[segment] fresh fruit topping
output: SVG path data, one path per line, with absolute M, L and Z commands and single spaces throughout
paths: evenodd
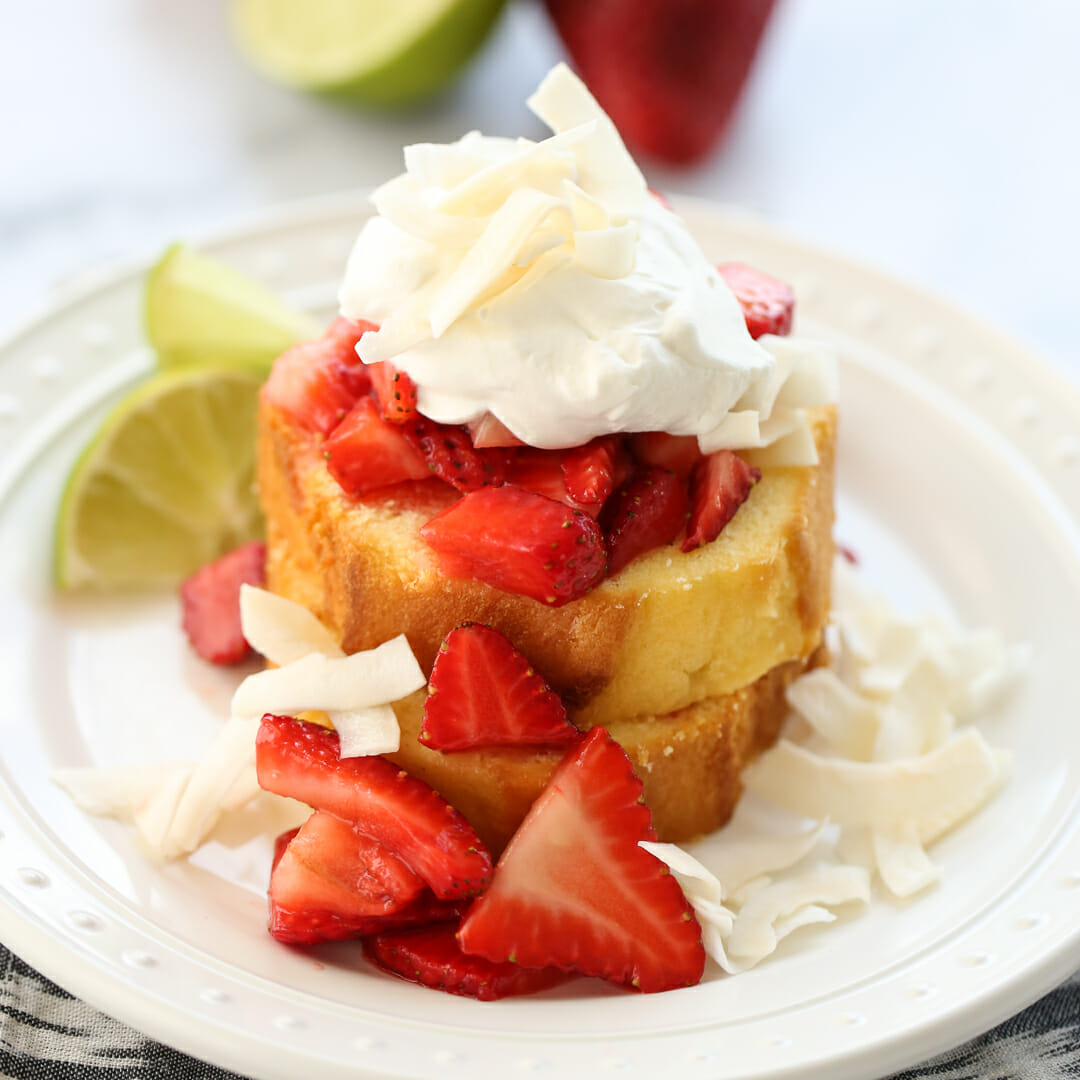
M 420 535 L 437 554 L 442 571 L 450 577 L 474 578 L 504 591 L 526 595 L 555 608 L 584 595 L 602 579 L 607 559 L 601 531 L 591 517 L 544 496 L 511 485 L 470 492 L 421 527 Z
M 792 289 L 785 283 L 741 263 L 727 263 L 717 266 L 719 273 L 742 307 L 748 330 L 751 336 L 756 339 L 764 334 L 789 335 L 792 325 L 795 299 Z
M 356 367 L 359 375 L 359 359 L 356 353 L 356 346 L 365 333 L 378 331 L 378 325 L 366 320 L 354 320 L 339 315 L 326 330 L 323 339 L 328 348 L 332 346 L 337 352 L 338 358 L 347 365 Z
M 631 481 L 613 496 L 607 537 L 608 555 L 608 573 L 613 575 L 638 556 L 657 547 L 671 543 L 683 528 L 687 521 L 688 498 L 683 480 L 671 471 L 655 467 L 646 467 L 637 473 Z
M 602 507 L 597 503 L 588 505 L 577 502 L 568 492 L 563 469 L 564 451 L 548 450 L 525 447 L 509 453 L 506 474 L 506 482 L 558 501 L 574 509 L 583 511 L 593 517 L 597 517 Z
M 592 441 L 585 445 L 566 451 L 562 461 L 562 469 L 567 492 L 574 501 L 580 504 L 602 505 L 618 484 L 624 481 L 632 466 L 622 439 L 614 436 L 606 436 Z
M 368 365 L 366 369 L 371 377 L 372 390 L 384 419 L 394 424 L 404 424 L 416 416 L 417 387 L 406 373 L 398 370 L 387 361 Z
M 342 345 L 341 337 L 325 337 L 319 340 L 294 346 L 278 358 L 262 391 L 266 400 L 291 416 L 293 420 L 308 430 L 326 435 L 333 431 L 357 400 L 370 389 L 370 376 L 357 358 L 354 364 L 346 362 L 350 351 Z
M 261 586 L 265 583 L 265 544 L 260 541 L 251 541 L 207 564 L 183 582 L 180 591 L 183 613 L 182 622 L 183 628 L 195 652 L 204 659 L 217 664 L 232 664 L 244 659 L 251 650 L 241 627 L 240 592 L 242 584 Z
M 463 953 L 456 940 L 454 924 L 445 924 L 404 931 L 379 934 L 364 941 L 364 951 L 371 962 L 382 969 L 412 982 L 451 993 L 487 1001 L 545 990 L 565 980 L 567 975 L 555 968 L 532 969 L 510 962 L 495 962 Z
M 322 451 L 330 473 L 348 495 L 361 496 L 379 488 L 409 480 L 421 480 L 431 477 L 426 461 L 397 426 L 385 421 L 372 397 L 365 396 L 360 398 L 323 444 Z
M 688 552 L 715 539 L 721 532 L 748 497 L 752 488 L 761 478 L 761 472 L 729 450 L 721 450 L 702 458 L 691 475 L 690 490 L 690 515 L 682 551 Z
M 282 716 L 264 716 L 256 741 L 256 761 L 259 783 L 265 790 L 293 798 L 340 817 L 389 849 L 425 880 L 439 899 L 450 899 L 478 894 L 487 886 L 491 870 L 490 856 L 467 820 L 428 786 L 380 757 L 339 758 L 338 736 L 324 728 Z
M 705 963 L 700 928 L 676 880 L 661 862 L 638 846 L 640 841 L 656 839 L 641 785 L 624 750 L 600 727 L 594 727 L 580 744 L 570 750 L 502 854 L 489 891 L 475 902 L 460 926 L 459 939 L 463 951 L 498 962 L 511 961 L 529 967 L 553 967 L 603 977 L 649 993 L 698 983 Z
M 469 431 L 473 446 L 477 449 L 482 449 L 496 447 L 517 447 L 526 445 L 515 436 L 505 425 L 490 413 L 485 413 L 481 418 L 470 422 L 466 425 Z
M 294 344 L 318 336 L 318 326 L 303 314 L 290 308 L 278 296 L 226 264 L 195 252 L 182 245 L 172 245 L 147 275 L 145 299 L 145 322 L 147 338 L 157 353 L 159 366 L 165 370 L 197 366 L 214 366 L 248 370 L 265 377 L 276 357 Z
M 272 870 L 276 868 L 289 844 L 300 830 L 300 826 L 281 833 L 275 838 L 272 863 Z
M 568 720 L 563 703 L 511 642 L 498 631 L 480 624 L 466 624 L 450 632 L 437 654 L 431 675 L 419 742 L 438 750 L 457 750 L 496 745 L 551 745 L 569 743 L 581 734 Z
M 272 872 L 269 891 L 270 931 L 277 939 L 294 943 L 310 943 L 321 940 L 340 940 L 368 931 L 372 921 L 399 912 L 421 895 L 425 887 L 422 879 L 377 841 L 332 814 L 316 810 L 288 844 Z
M 772 9 L 772 0 L 545 0 L 556 27 L 584 80 L 627 141 L 663 161 L 681 165 L 698 159 L 719 143 L 728 127 Z
M 642 464 L 656 466 L 670 470 L 682 476 L 688 476 L 697 462 L 702 456 L 696 435 L 676 436 L 661 432 L 644 432 L 631 436 L 631 450 L 635 458 Z
M 133 391 L 113 411 L 74 465 L 65 488 L 56 526 L 56 577 L 61 587 L 127 588 L 175 585 L 201 566 L 262 532 L 262 520 L 254 485 L 256 417 L 259 377 L 252 372 L 200 368 L 157 375 Z
M 423 457 L 431 473 L 463 492 L 471 492 L 487 486 L 500 486 L 505 480 L 505 454 L 498 450 L 475 450 L 465 429 L 437 423 L 418 414 L 401 428 L 411 444 Z

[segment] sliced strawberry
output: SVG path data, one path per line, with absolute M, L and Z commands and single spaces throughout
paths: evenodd
M 601 503 L 588 505 L 577 502 L 568 492 L 563 469 L 564 451 L 524 447 L 517 450 L 509 451 L 506 472 L 506 483 L 540 494 L 563 503 L 573 509 L 582 511 L 595 518 L 601 510 Z
M 671 471 L 655 467 L 648 467 L 639 471 L 627 485 L 619 489 L 611 502 L 610 524 L 607 531 L 608 573 L 613 575 L 638 556 L 657 547 L 671 543 L 686 524 L 688 499 L 684 481 Z
M 505 481 L 505 453 L 496 449 L 476 450 L 471 443 L 468 433 L 464 428 L 439 424 L 417 413 L 402 429 L 411 444 L 424 459 L 430 472 L 462 492 L 471 492 L 487 486 L 499 486 Z
M 570 750 L 502 854 L 490 890 L 473 904 L 457 935 L 463 951 L 499 962 L 511 960 L 528 967 L 551 967 L 604 977 L 649 993 L 698 983 L 706 960 L 699 925 L 676 880 L 661 862 L 637 845 L 655 836 L 640 784 L 624 751 L 601 727 L 594 727 L 581 743 Z
M 338 736 L 325 728 L 286 717 L 264 717 L 256 741 L 256 760 L 259 784 L 266 790 L 290 797 L 344 819 L 391 851 L 429 884 L 439 899 L 450 899 L 477 894 L 485 888 L 492 868 L 488 852 L 464 817 L 424 783 L 379 757 L 340 758 Z
M 741 263 L 725 263 L 716 268 L 741 305 L 750 336 L 756 339 L 764 334 L 789 335 L 792 326 L 795 300 L 793 291 L 787 284 Z
M 239 597 L 242 584 L 262 586 L 265 582 L 266 545 L 259 541 L 251 541 L 207 564 L 183 582 L 180 590 L 183 628 L 195 652 L 204 659 L 217 664 L 233 664 L 245 658 L 250 650 L 241 627 Z
M 387 849 L 346 822 L 330 814 L 316 810 L 288 844 L 273 870 L 269 887 L 270 933 L 280 940 L 297 943 L 348 938 L 367 931 L 372 921 L 400 912 L 420 896 L 425 887 L 422 879 Z
M 415 384 L 405 372 L 400 371 L 385 361 L 367 366 L 367 370 L 371 378 L 372 390 L 383 418 L 394 424 L 404 424 L 416 416 L 417 388 Z
M 438 750 L 457 750 L 496 745 L 543 745 L 564 744 L 578 738 L 580 731 L 569 722 L 563 703 L 511 642 L 498 631 L 480 624 L 466 624 L 451 631 L 442 644 L 432 669 L 419 742 Z
M 275 839 L 273 852 L 272 869 L 276 868 L 289 844 L 296 835 L 301 830 L 297 827 L 279 834 Z
M 473 491 L 435 516 L 420 529 L 420 535 L 438 555 L 440 568 L 449 577 L 475 578 L 504 591 L 526 595 L 555 608 L 584 595 L 602 579 L 607 559 L 602 533 L 593 519 L 556 501 L 511 485 Z
M 373 329 L 372 324 L 355 323 L 338 318 L 323 339 L 297 345 L 279 356 L 261 393 L 265 399 L 292 417 L 295 422 L 313 432 L 329 434 L 359 398 L 370 390 L 370 376 L 354 353 L 355 340 L 367 329 Z
M 615 488 L 626 479 L 632 467 L 623 439 L 616 436 L 608 436 L 595 439 L 583 446 L 566 451 L 563 458 L 562 467 L 566 489 L 571 498 L 580 504 L 602 505 Z
M 329 471 L 348 495 L 360 496 L 377 489 L 404 481 L 427 479 L 431 474 L 424 459 L 406 438 L 399 427 L 387 422 L 380 414 L 379 409 L 372 397 L 365 396 L 360 398 L 323 444 L 323 452 Z
M 477 449 L 482 449 L 496 447 L 516 447 L 525 445 L 522 440 L 518 439 L 509 429 L 490 413 L 485 413 L 480 419 L 472 421 L 467 424 L 473 446 Z
M 761 477 L 760 469 L 751 466 L 730 450 L 721 450 L 702 458 L 691 475 L 690 490 L 691 506 L 686 538 L 682 545 L 682 552 L 688 552 L 715 539 L 721 532 L 748 497 L 754 485 Z
M 556 968 L 531 969 L 512 962 L 495 962 L 464 954 L 457 943 L 454 924 L 445 924 L 400 932 L 379 934 L 364 941 L 364 951 L 371 962 L 382 969 L 412 982 L 451 993 L 487 1001 L 541 991 L 565 981 L 567 976 Z
M 661 432 L 644 432 L 632 436 L 630 444 L 633 455 L 640 463 L 668 469 L 682 476 L 688 476 L 697 462 L 702 456 L 696 436 L 676 436 Z

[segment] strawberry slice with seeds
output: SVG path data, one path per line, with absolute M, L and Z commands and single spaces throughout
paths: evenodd
M 687 552 L 712 541 L 718 536 L 748 497 L 753 487 L 761 479 L 761 472 L 729 450 L 721 450 L 702 458 L 691 475 L 690 488 L 690 500 L 691 506 L 686 538 L 682 545 L 682 551 Z
M 629 483 L 613 496 L 607 538 L 609 575 L 613 575 L 638 556 L 657 547 L 671 543 L 683 528 L 686 522 L 688 499 L 684 481 L 671 471 L 655 467 L 649 467 L 639 471 Z
M 595 504 L 602 505 L 615 488 L 626 479 L 632 466 L 626 451 L 624 440 L 613 435 L 595 439 L 585 445 L 566 451 L 562 461 L 562 468 L 566 489 L 571 498 L 580 504 Z
M 601 529 L 592 518 L 557 501 L 512 485 L 473 491 L 435 516 L 420 529 L 420 535 L 437 554 L 441 571 L 450 577 L 477 579 L 502 590 L 529 596 L 554 608 L 584 595 L 601 581 L 607 560 Z
M 406 931 L 379 934 L 364 941 L 364 951 L 370 961 L 383 970 L 412 982 L 451 993 L 487 1001 L 541 991 L 565 981 L 567 976 L 556 968 L 532 969 L 510 962 L 495 962 L 463 953 L 456 940 L 454 924 L 443 924 Z
M 785 283 L 741 263 L 727 263 L 717 266 L 718 272 L 741 305 L 750 336 L 756 339 L 764 334 L 789 335 L 792 325 L 795 299 L 792 289 Z
M 464 817 L 424 783 L 379 757 L 340 758 L 338 736 L 325 728 L 288 717 L 268 715 L 264 716 L 256 741 L 256 761 L 259 785 L 268 791 L 293 798 L 341 818 L 388 849 L 420 876 L 441 900 L 479 894 L 486 886 L 492 869 L 489 853 Z
M 441 750 L 458 750 L 497 745 L 553 745 L 571 742 L 581 734 L 568 720 L 562 701 L 503 634 L 482 624 L 465 624 L 449 633 L 434 661 L 419 739 L 424 745 Z
M 702 456 L 696 436 L 677 436 L 662 432 L 646 432 L 636 434 L 631 437 L 631 451 L 640 464 L 655 466 L 670 470 L 681 476 L 688 476 L 697 462 Z
M 540 494 L 563 503 L 573 509 L 581 510 L 593 517 L 597 517 L 601 508 L 601 503 L 583 504 L 574 499 L 568 491 L 563 467 L 564 451 L 525 447 L 509 453 L 506 472 L 506 483 Z
M 316 810 L 290 840 L 273 868 L 269 889 L 270 933 L 279 940 L 300 943 L 348 938 L 366 932 L 382 918 L 401 912 L 426 889 L 423 880 L 387 849 L 346 822 L 330 814 Z
M 514 961 L 527 967 L 548 967 L 603 977 L 650 993 L 698 983 L 706 963 L 699 925 L 676 880 L 661 862 L 637 845 L 656 836 L 639 781 L 624 750 L 598 725 L 580 744 L 570 750 L 502 854 L 489 891 L 475 902 L 458 930 L 462 951 L 498 962 Z
M 260 541 L 252 541 L 240 546 L 203 567 L 184 581 L 180 589 L 183 628 L 195 652 L 204 659 L 217 664 L 232 664 L 244 659 L 251 650 L 242 632 L 239 599 L 242 584 L 261 586 L 265 584 L 266 545 Z
M 417 386 L 405 372 L 400 371 L 387 361 L 366 366 L 371 379 L 372 390 L 383 418 L 394 424 L 405 424 L 416 416 Z
M 386 421 L 380 414 L 379 408 L 371 396 L 363 396 L 352 408 L 323 444 L 323 454 L 330 472 L 348 495 L 361 496 L 371 491 L 408 480 L 421 480 L 429 478 L 430 472 L 424 459 L 404 435 L 399 427 Z
M 472 492 L 488 486 L 499 487 L 505 480 L 505 453 L 499 450 L 476 450 L 471 442 L 467 431 L 463 428 L 439 424 L 417 413 L 402 429 L 411 444 L 424 459 L 430 472 L 462 492 Z

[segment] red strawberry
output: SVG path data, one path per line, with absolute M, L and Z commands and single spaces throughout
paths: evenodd
M 561 465 L 567 492 L 578 504 L 602 505 L 614 489 L 625 480 L 632 466 L 625 448 L 624 440 L 615 436 L 607 436 L 592 440 L 583 446 L 566 451 Z
M 526 445 L 515 436 L 509 429 L 490 413 L 485 413 L 482 417 L 467 424 L 473 446 L 477 449 L 496 447 L 514 447 Z
M 727 129 L 773 7 L 773 0 L 547 0 L 547 8 L 582 77 L 628 142 L 662 160 L 680 165 L 699 158 L 719 143 Z
M 601 727 L 594 727 L 580 744 L 570 750 L 502 854 L 490 890 L 473 904 L 457 934 L 463 951 L 495 961 L 513 960 L 528 967 L 551 967 L 599 976 L 651 993 L 699 982 L 706 961 L 698 923 L 676 880 L 661 862 L 637 845 L 655 836 L 640 784 L 624 751 Z
M 675 539 L 686 523 L 688 498 L 683 480 L 673 472 L 655 467 L 647 467 L 638 472 L 629 484 L 619 490 L 613 498 L 610 522 L 607 533 L 608 558 L 608 574 L 613 575 L 638 556 L 657 547 L 668 544 Z
M 548 450 L 527 447 L 509 452 L 505 482 L 561 502 L 575 510 L 581 510 L 595 518 L 601 510 L 601 503 L 588 505 L 580 503 L 571 497 L 567 489 L 563 467 L 564 451 Z
M 323 452 L 329 471 L 348 495 L 361 496 L 376 489 L 408 480 L 420 480 L 430 478 L 430 472 L 424 459 L 402 433 L 401 429 L 383 419 L 373 398 L 364 395 L 353 407 L 323 444 Z
M 760 469 L 751 466 L 730 450 L 722 450 L 702 458 L 691 475 L 690 494 L 691 508 L 686 537 L 682 546 L 682 552 L 688 552 L 715 539 L 721 532 L 748 497 L 753 486 L 761 477 Z
M 183 628 L 195 652 L 204 659 L 219 664 L 236 663 L 248 655 L 250 648 L 243 635 L 241 624 L 239 601 L 241 584 L 262 586 L 265 582 L 265 545 L 259 541 L 251 541 L 207 564 L 183 582 L 180 591 L 183 612 L 182 619 Z
M 687 476 L 702 456 L 696 436 L 676 436 L 661 432 L 646 432 L 633 435 L 631 439 L 631 450 L 635 458 L 643 464 L 662 467 L 683 476 Z
M 422 879 L 379 843 L 332 814 L 316 811 L 292 838 L 272 872 L 269 893 L 271 933 L 280 940 L 296 943 L 344 939 L 365 932 L 371 921 L 400 912 L 419 896 L 425 887 Z
M 374 326 L 337 319 L 323 339 L 296 345 L 278 357 L 260 394 L 310 431 L 329 435 L 359 397 L 370 390 L 370 376 L 355 354 L 354 347 L 361 333 Z
M 325 728 L 286 717 L 264 716 L 256 741 L 256 760 L 259 783 L 265 790 L 290 797 L 344 819 L 391 851 L 428 883 L 438 898 L 450 899 L 476 894 L 486 887 L 491 867 L 490 856 L 466 819 L 428 786 L 379 757 L 340 758 L 338 736 Z
M 432 670 L 419 742 L 438 750 L 456 750 L 497 745 L 541 745 L 564 744 L 577 738 L 580 731 L 569 722 L 562 702 L 502 633 L 481 624 L 466 624 L 451 631 L 442 644 Z
M 754 339 L 766 334 L 789 335 L 792 325 L 795 299 L 792 289 L 785 283 L 741 263 L 727 263 L 717 266 L 719 273 L 742 307 L 748 330 Z
M 438 555 L 441 570 L 450 577 L 475 578 L 504 591 L 523 594 L 556 608 L 585 594 L 602 579 L 607 559 L 602 533 L 593 519 L 552 499 L 512 486 L 473 491 L 435 516 L 420 529 L 420 535 Z
M 544 990 L 566 980 L 566 975 L 554 968 L 533 970 L 510 962 L 495 962 L 464 954 L 457 943 L 454 924 L 445 924 L 377 935 L 364 941 L 364 952 L 377 967 L 412 982 L 451 993 L 487 1001 Z
M 389 362 L 385 361 L 367 366 L 367 370 L 371 378 L 372 390 L 384 419 L 395 424 L 404 424 L 416 416 L 417 387 L 408 375 L 392 366 Z
M 296 835 L 301 830 L 297 827 L 279 834 L 275 839 L 273 852 L 272 869 L 276 868 L 289 844 Z
M 424 459 L 430 472 L 462 492 L 471 492 L 486 486 L 499 486 L 505 481 L 505 453 L 495 449 L 478 451 L 473 446 L 465 428 L 439 424 L 417 413 L 402 429 L 411 444 Z

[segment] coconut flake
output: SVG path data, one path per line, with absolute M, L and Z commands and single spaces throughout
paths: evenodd
M 331 724 L 340 737 L 340 758 L 368 756 L 397 752 L 400 747 L 400 730 L 396 715 L 389 703 L 364 709 L 330 711 L 328 715 Z
M 858 761 L 871 760 L 880 722 L 880 707 L 860 696 L 843 683 L 835 672 L 827 668 L 818 668 L 807 673 L 790 684 L 786 692 L 787 703 L 824 738 L 831 748 L 843 757 Z
M 253 648 L 273 663 L 280 666 L 288 665 L 312 653 L 338 658 L 345 655 L 329 630 L 313 613 L 301 605 L 264 589 L 245 584 L 240 589 L 241 623 L 244 637 Z
M 938 880 L 941 870 L 931 862 L 920 841 L 917 827 L 914 822 L 906 822 L 888 831 L 878 831 L 873 834 L 873 848 L 876 867 L 885 886 L 897 897 L 905 898 L 923 890 Z

